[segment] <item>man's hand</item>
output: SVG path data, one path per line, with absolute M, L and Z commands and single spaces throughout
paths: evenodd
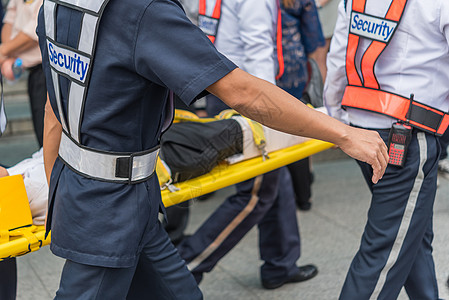
M 13 65 L 16 59 L 14 58 L 6 58 L 6 59 L 2 61 L 0 56 L 1 73 L 3 76 L 5 78 L 11 81 L 14 81 L 15 79 L 14 73 L 13 70 Z
M 0 178 L 4 177 L 9 176 L 9 174 L 5 168 L 0 166 Z
M 377 132 L 369 130 L 359 129 L 360 128 L 349 127 L 347 137 L 342 142 L 337 145 L 348 155 L 360 161 L 366 162 L 372 166 L 373 172 L 372 182 L 377 183 L 383 176 L 389 160 L 387 147 Z
M 2 44 L 0 44 L 0 67 L 2 67 L 4 62 L 8 59 L 8 57 L 4 55 L 3 56 L 2 48 Z

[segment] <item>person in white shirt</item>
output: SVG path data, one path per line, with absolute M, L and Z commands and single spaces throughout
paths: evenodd
M 449 108 L 449 1 L 387 0 L 349 0 L 340 2 L 338 19 L 327 61 L 328 69 L 324 99 L 330 115 L 353 126 L 377 130 L 390 148 L 390 163 L 383 178 L 376 184 L 368 183 L 372 196 L 367 222 L 359 250 L 351 265 L 339 299 L 396 299 L 403 286 L 411 299 L 438 299 L 438 291 L 432 254 L 432 214 L 436 188 L 438 159 L 440 154 L 440 136 L 445 132 L 449 120 L 446 113 Z M 372 174 L 371 167 L 358 162 L 366 179 Z M 391 139 L 387 141 L 391 130 Z M 401 158 L 405 158 L 401 167 Z
M 181 256 L 187 263 L 190 270 L 198 282 L 202 281 L 203 273 L 211 271 L 221 258 L 236 245 L 251 228 L 258 224 L 260 238 L 259 247 L 263 264 L 261 268 L 262 285 L 268 289 L 278 288 L 286 283 L 303 281 L 313 278 L 318 272 L 315 265 L 296 266 L 296 263 L 300 256 L 300 238 L 297 224 L 295 199 L 291 179 L 285 167 L 241 183 L 236 186 L 237 193 L 227 198 L 223 203 L 203 224 L 193 235 L 180 243 L 178 249 Z M 242 69 L 257 77 L 274 84 L 277 71 L 276 45 L 276 28 L 278 17 L 278 6 L 275 0 L 227 0 L 222 1 L 217 33 L 213 39 L 216 48 Z M 207 95 L 207 110 L 211 117 L 229 107 L 214 95 Z M 205 1 L 206 15 L 210 15 L 216 6 L 217 1 Z M 190 8 L 194 6 L 190 1 L 182 1 Z M 272 106 L 275 114 L 276 103 L 265 103 Z M 253 111 L 257 113 L 257 106 Z

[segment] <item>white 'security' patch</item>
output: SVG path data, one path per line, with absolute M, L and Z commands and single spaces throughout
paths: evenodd
M 84 83 L 86 78 L 90 63 L 90 58 L 89 58 L 78 53 L 55 45 L 51 42 L 47 40 L 48 55 L 51 66 L 54 67 L 57 71 L 61 72 L 78 81 Z
M 199 15 L 198 20 L 198 27 L 207 35 L 211 35 L 215 36 L 217 32 L 218 28 L 218 19 L 202 15 Z
M 388 42 L 390 39 L 394 30 L 399 23 L 392 21 L 356 12 L 352 12 L 351 17 L 350 28 L 350 32 L 352 33 L 366 38 L 383 42 Z

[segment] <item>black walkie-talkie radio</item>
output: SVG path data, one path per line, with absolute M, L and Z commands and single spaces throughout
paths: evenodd
M 412 133 L 412 127 L 406 124 L 397 122 L 392 125 L 389 136 L 388 144 L 389 164 L 402 167 L 404 166 L 408 147 L 411 139 Z
M 409 110 L 407 114 L 407 119 L 406 123 L 401 122 L 397 122 L 393 124 L 389 134 L 388 144 L 389 164 L 397 166 L 403 167 L 405 163 L 407 151 L 411 140 L 412 134 L 412 127 L 408 123 L 408 118 L 410 114 L 411 109 L 414 96 L 415 95 L 411 94 L 410 99 L 410 103 Z

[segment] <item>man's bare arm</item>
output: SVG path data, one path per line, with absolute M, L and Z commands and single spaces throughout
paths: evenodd
M 388 162 L 387 147 L 377 132 L 350 127 L 324 114 L 311 109 L 283 90 L 268 82 L 257 78 L 239 69 L 236 69 L 209 87 L 208 91 L 220 98 L 228 105 L 248 117 L 274 129 L 297 135 L 319 139 L 333 143 L 338 146 L 346 153 L 356 159 L 369 163 L 373 168 L 373 176 L 372 180 L 375 184 L 383 175 Z
M 10 41 L 11 37 L 12 27 L 13 27 L 11 23 L 4 23 L 2 27 L 1 34 L 1 41 L 4 43 Z
M 7 170 L 6 169 L 6 168 L 0 166 L 0 178 L 4 177 L 9 176 L 9 174 Z
M 0 45 L 0 54 L 5 57 L 16 57 L 20 55 L 21 53 L 38 45 L 38 42 L 26 34 L 22 32 L 19 32 L 14 38 L 8 41 L 4 42 Z
M 62 131 L 62 127 L 55 115 L 47 97 L 47 102 L 45 108 L 44 128 L 43 143 L 43 149 L 44 163 L 45 171 L 48 183 L 50 183 L 50 177 L 53 166 L 58 155 L 59 147 Z

